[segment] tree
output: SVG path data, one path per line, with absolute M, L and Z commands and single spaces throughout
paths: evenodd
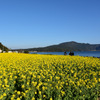
M 25 50 L 24 53 L 29 53 L 29 51 Z

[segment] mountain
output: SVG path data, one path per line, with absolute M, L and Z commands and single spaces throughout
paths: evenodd
M 0 49 L 4 51 L 8 51 L 9 49 L 1 43 L 0 44 Z
M 70 41 L 72 42 L 67 42 L 61 43 L 57 45 L 53 45 L 45 47 L 34 48 L 24 49 L 22 50 L 35 51 L 39 51 L 42 52 L 40 51 L 49 52 L 58 52 L 63 51 L 61 52 L 68 51 L 98 51 L 96 50 L 100 51 L 100 44 L 96 44 L 82 43 L 78 43 L 74 41 Z

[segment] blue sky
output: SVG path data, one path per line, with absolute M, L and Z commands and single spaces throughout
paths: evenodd
M 74 41 L 84 43 L 96 44 L 100 44 L 100 0 L 0 0 L 0 42 L 2 43 L 9 48 L 13 49 L 18 48 L 25 48 L 42 47 L 54 44 L 58 44 L 64 42 L 70 41 Z

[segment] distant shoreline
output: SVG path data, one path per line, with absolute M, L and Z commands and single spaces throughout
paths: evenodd
M 76 51 L 75 50 L 74 55 L 77 56 L 89 57 L 93 57 L 100 58 L 100 51 Z M 64 55 L 64 52 L 28 52 L 31 54 L 41 54 L 54 55 Z M 66 52 L 66 55 L 69 55 L 70 52 Z

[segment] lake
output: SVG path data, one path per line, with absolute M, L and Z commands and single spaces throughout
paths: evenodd
M 75 50 L 74 55 L 85 56 L 83 57 L 87 56 L 98 57 L 100 57 L 100 51 L 76 51 Z M 33 53 L 38 54 L 46 54 L 59 55 L 64 55 L 64 52 L 30 52 L 30 54 L 35 54 Z M 69 55 L 69 52 L 67 52 L 67 55 Z

